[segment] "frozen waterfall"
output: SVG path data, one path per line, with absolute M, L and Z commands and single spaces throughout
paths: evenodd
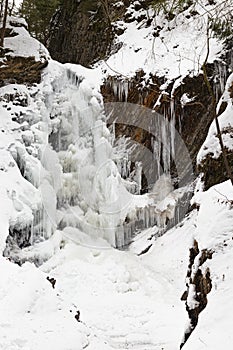
M 41 85 L 24 91 L 28 99 L 28 106 L 21 108 L 20 114 L 21 118 L 18 122 L 22 131 L 22 142 L 13 143 L 9 149 L 24 179 L 31 183 L 32 191 L 37 197 L 35 205 L 29 209 L 30 214 L 27 220 L 23 217 L 23 211 L 18 207 L 26 205 L 25 199 L 12 198 L 18 208 L 16 218 L 11 222 L 8 246 L 15 244 L 22 248 L 52 239 L 57 230 L 68 232 L 73 228 L 75 233 L 106 239 L 112 246 L 120 248 L 127 245 L 135 234 L 146 228 L 156 225 L 160 228 L 159 235 L 164 231 L 169 221 L 176 223 L 181 217 L 176 208 L 187 190 L 181 189 L 174 190 L 170 176 L 170 164 L 175 152 L 175 142 L 174 119 L 169 123 L 157 118 L 157 114 L 152 114 L 152 120 L 144 120 L 145 125 L 139 125 L 153 135 L 153 151 L 144 149 L 143 157 L 140 159 L 140 146 L 123 137 L 115 139 L 114 122 L 109 130 L 106 125 L 106 117 L 109 112 L 103 104 L 102 96 L 99 91 L 100 80 L 91 70 L 72 64 L 63 65 L 51 60 L 44 72 Z M 142 176 L 146 176 L 150 183 L 150 191 L 142 196 Z M 125 111 L 121 110 L 122 106 L 115 105 L 115 111 L 125 119 Z M 128 116 L 133 120 L 132 110 L 127 109 Z M 125 85 L 122 89 L 127 96 Z M 10 251 L 6 246 L 5 255 Z M 122 90 L 118 85 L 118 92 Z

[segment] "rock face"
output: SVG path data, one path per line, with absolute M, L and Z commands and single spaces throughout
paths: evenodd
M 40 83 L 41 79 L 41 73 L 42 69 L 46 67 L 48 63 L 47 61 L 44 62 L 36 61 L 34 57 L 12 57 L 8 56 L 4 62 L 4 63 L 0 69 L 0 87 L 9 84 L 22 84 L 26 83 L 30 85 L 36 83 Z
M 199 251 L 198 243 L 195 239 L 192 248 L 190 248 L 189 263 L 187 274 L 187 289 L 182 296 L 181 300 L 186 301 L 186 309 L 190 320 L 190 324 L 185 333 L 183 341 L 179 349 L 181 349 L 197 325 L 198 323 L 199 314 L 204 310 L 208 302 L 207 296 L 210 292 L 212 288 L 212 282 L 209 268 L 205 268 L 203 273 L 203 265 L 208 259 L 212 259 L 213 251 L 205 249 Z
M 220 156 L 216 159 L 211 156 L 211 154 L 208 155 L 199 166 L 199 171 L 203 173 L 203 175 L 202 179 L 204 183 L 204 187 L 206 191 L 208 189 L 212 186 L 216 185 L 216 184 L 227 180 L 228 178 L 228 174 L 227 174 L 224 162 L 222 152 Z M 233 169 L 233 152 L 230 150 L 226 149 L 226 153 L 229 164 L 231 169 Z
M 129 22 L 134 21 L 126 11 L 128 6 L 133 4 L 136 10 L 148 7 L 152 0 L 143 0 L 136 2 L 133 0 L 125 0 L 121 1 L 115 0 L 67 0 L 62 3 L 59 10 L 55 14 L 51 22 L 51 28 L 49 36 L 48 48 L 52 57 L 53 58 L 63 63 L 67 62 L 79 64 L 88 67 L 99 60 L 107 57 L 117 49 L 117 45 L 113 42 L 114 36 L 122 34 L 121 30 L 114 25 L 116 21 L 122 19 Z
M 209 127 L 213 119 L 214 114 L 212 109 L 210 97 L 202 75 L 194 77 L 187 76 L 177 88 L 173 89 L 174 82 L 171 83 L 163 93 L 159 87 L 164 84 L 164 80 L 155 76 L 151 76 L 149 81 L 145 81 L 144 72 L 141 71 L 136 73 L 135 77 L 129 81 L 119 80 L 115 80 L 118 78 L 112 77 L 108 78 L 103 85 L 101 90 L 106 103 L 111 102 L 117 102 L 121 101 L 140 105 L 148 108 L 153 109 L 161 115 L 165 115 L 168 121 L 175 117 L 175 126 L 181 137 L 190 155 L 193 165 L 194 172 L 196 168 L 196 156 L 207 135 Z M 119 137 L 123 135 L 130 138 L 144 146 L 151 151 L 153 147 L 151 144 L 152 137 L 147 131 L 140 128 L 132 127 L 126 123 L 125 124 L 119 123 L 114 119 L 116 136 Z M 209 66 L 209 75 L 213 74 L 214 66 Z M 173 177 L 176 177 L 176 170 L 174 166 L 171 170 Z M 132 114 L 128 119 L 135 118 Z
M 154 110 L 169 120 L 175 115 L 175 126 L 181 137 L 190 155 L 195 173 L 204 172 L 204 179 L 206 188 L 228 178 L 222 169 L 222 160 L 216 162 L 210 155 L 201 167 L 196 168 L 196 156 L 207 135 L 211 123 L 214 117 L 213 109 L 210 96 L 202 75 L 194 76 L 186 76 L 179 85 L 171 80 L 163 94 L 160 88 L 166 82 L 164 78 L 152 75 L 146 80 L 144 70 L 136 71 L 134 78 L 128 79 L 124 77 L 108 76 L 101 89 L 105 103 L 112 102 L 127 102 L 140 105 Z M 151 0 L 143 0 L 136 2 L 129 0 L 120 1 L 112 0 L 82 0 L 78 2 L 74 0 L 67 0 L 56 13 L 52 22 L 49 45 L 49 49 L 53 58 L 62 62 L 78 63 L 88 67 L 99 60 L 107 57 L 118 49 L 113 38 L 122 33 L 113 23 L 120 19 L 126 22 L 133 21 L 127 9 L 131 4 L 136 11 L 149 6 Z M 208 76 L 218 99 L 222 94 L 228 73 L 227 68 L 232 68 L 232 50 L 231 43 L 226 48 L 227 55 L 223 56 L 223 60 L 207 65 Z M 124 136 L 129 137 L 135 142 L 144 146 L 151 152 L 153 139 L 147 129 L 138 128 L 127 123 L 123 124 L 115 120 L 115 131 L 117 137 Z M 171 172 L 174 179 L 178 175 L 174 165 Z M 143 190 L 148 186 L 148 182 L 143 180 Z M 134 118 L 131 114 L 126 120 Z M 140 22 L 141 18 L 135 19 Z
M 205 156 L 198 165 L 198 171 L 203 174 L 202 180 L 203 178 L 204 186 L 205 190 L 218 183 L 225 181 L 229 178 L 229 174 L 227 172 L 223 154 L 224 153 L 220 152 L 217 157 L 215 156 L 210 148 L 208 148 L 208 144 L 204 143 L 203 148 L 206 152 Z M 221 121 L 221 130 L 223 141 L 225 148 L 225 155 L 227 159 L 230 168 L 232 173 L 233 165 L 233 158 L 232 141 L 230 142 L 228 141 L 233 139 L 233 128 L 228 120 L 223 126 L 222 123 L 223 123 L 222 118 L 226 115 L 230 105 L 230 111 L 233 103 L 233 82 L 224 93 L 228 98 L 224 97 L 219 109 L 218 117 Z M 216 139 L 219 145 L 219 139 L 217 134 L 215 134 Z M 228 78 L 231 80 L 231 76 Z M 227 141 L 223 140 L 229 140 Z
M 22 20 L 15 17 L 10 17 L 7 23 L 7 27 L 5 33 L 5 41 L 10 38 L 14 38 L 14 41 L 10 42 L 10 44 L 8 40 L 8 47 L 7 45 L 0 49 L 0 59 L 1 63 L 0 70 L 0 87 L 10 84 L 24 84 L 31 85 L 40 83 L 42 70 L 48 65 L 48 57 L 42 49 L 40 53 L 37 57 L 33 55 L 33 49 L 31 55 L 26 56 L 23 48 L 17 52 L 21 45 L 16 45 L 16 40 L 20 42 L 21 41 L 24 48 L 30 47 L 36 45 L 34 40 L 28 36 L 27 31 L 26 22 L 22 21 Z M 37 41 L 37 45 L 40 46 L 41 45 Z M 1 27 L 0 30 L 1 33 Z
M 106 56 L 110 52 L 113 35 L 113 31 L 110 18 L 109 19 L 110 8 L 108 5 L 104 6 L 101 1 L 93 0 L 82 0 L 78 2 L 74 0 L 67 0 L 64 5 L 58 10 L 53 19 L 51 28 L 49 44 L 49 50 L 53 58 L 63 63 L 68 62 L 81 64 L 87 66 Z

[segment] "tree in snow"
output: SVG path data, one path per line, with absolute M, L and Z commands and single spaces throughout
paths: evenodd
M 194 1 L 190 0 L 175 0 L 171 1 L 167 0 L 152 0 L 150 4 L 152 5 L 156 13 L 157 14 L 161 12 L 162 12 L 167 16 L 169 20 L 173 19 L 175 17 L 175 13 L 180 12 L 186 9 L 194 3 Z

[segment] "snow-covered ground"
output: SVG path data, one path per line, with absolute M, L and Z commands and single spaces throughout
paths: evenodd
M 200 205 L 199 211 L 194 211 L 177 227 L 155 241 L 151 250 L 146 255 L 138 256 L 129 251 L 118 251 L 110 247 L 103 249 L 85 247 L 68 240 L 64 243 L 64 247 L 38 269 L 34 265 L 27 263 L 20 268 L 1 257 L 1 285 L 0 320 L 1 334 L 0 345 L 1 349 L 35 349 L 55 347 L 62 350 L 89 349 L 141 349 L 145 350 L 160 349 L 178 349 L 184 333 L 188 319 L 184 303 L 180 299 L 185 289 L 185 279 L 188 265 L 189 251 L 194 238 L 198 241 L 200 249 L 208 248 L 214 251 L 212 260 L 208 260 L 203 268 L 209 267 L 213 286 L 209 295 L 206 309 L 201 313 L 198 325 L 183 349 L 219 349 L 224 337 L 224 348 L 231 350 L 233 339 L 231 330 L 232 318 L 232 262 L 233 234 L 232 229 L 233 211 L 226 199 L 233 200 L 233 191 L 229 182 L 225 182 L 196 197 Z M 56 279 L 55 290 L 47 280 L 47 276 Z M 80 323 L 75 318 L 76 312 L 80 310 Z M 92 246 L 97 246 L 94 240 Z
M 18 29 L 28 50 L 31 44 L 32 54 L 36 49 L 37 59 L 41 59 L 41 49 L 49 60 L 49 65 L 44 72 L 41 84 L 31 87 L 13 84 L 0 89 L 0 184 L 0 250 L 4 251 L 9 229 L 27 233 L 33 245 L 22 250 L 9 244 L 7 249 L 15 249 L 15 256 L 22 260 L 35 261 L 37 266 L 28 262 L 18 266 L 5 257 L 0 257 L 0 350 L 35 350 L 40 349 L 77 350 L 82 349 L 95 350 L 128 349 L 151 350 L 178 350 L 189 323 L 188 315 L 181 297 L 186 288 L 189 253 L 195 238 L 200 248 L 213 251 L 213 257 L 202 265 L 203 272 L 209 267 L 212 286 L 207 305 L 199 317 L 198 325 L 184 346 L 188 350 L 202 349 L 219 350 L 223 345 L 226 350 L 232 350 L 233 338 L 231 330 L 232 321 L 233 219 L 233 190 L 229 181 L 215 186 L 204 193 L 198 185 L 193 201 L 198 208 L 187 215 L 181 223 L 156 240 L 157 227 L 150 228 L 138 235 L 127 251 L 115 250 L 107 241 L 106 231 L 101 231 L 104 220 L 95 220 L 99 209 L 106 210 L 107 205 L 113 203 L 117 192 L 127 192 L 111 157 L 111 136 L 105 125 L 101 96 L 98 91 L 98 85 L 103 77 L 99 68 L 93 71 L 74 65 L 62 65 L 49 59 L 48 53 L 36 42 L 31 40 L 24 29 Z M 182 15 L 170 22 L 171 30 L 163 29 L 154 41 L 149 28 L 136 29 L 137 22 L 126 24 L 126 30 L 120 39 L 126 44 L 107 61 L 108 65 L 130 77 L 139 68 L 166 75 L 169 80 L 185 74 L 190 70 L 195 74 L 199 69 L 200 62 L 205 56 L 205 35 L 200 27 L 205 16 L 197 16 L 195 20 L 189 19 L 184 23 Z M 95 193 L 90 180 L 103 161 L 107 161 L 108 167 L 104 168 L 97 185 L 105 190 Z M 128 193 L 126 199 L 128 205 L 133 197 L 133 207 L 147 205 L 149 200 L 145 195 L 137 201 L 136 197 Z M 228 90 L 229 80 L 223 98 L 229 102 L 225 114 L 226 127 L 231 121 L 231 106 Z M 62 132 L 52 145 L 58 148 L 57 154 L 48 144 L 48 136 L 53 131 L 55 135 L 62 123 Z M 85 184 L 71 178 L 71 167 L 81 165 L 84 173 L 78 172 Z M 21 46 L 11 38 L 5 43 L 14 50 L 14 55 L 21 55 Z M 215 38 L 211 43 L 212 50 L 211 59 L 221 51 L 221 44 Z M 203 151 L 208 147 L 212 149 L 214 133 L 211 128 Z M 67 201 L 67 210 L 63 207 L 56 211 L 56 200 L 63 202 Z M 141 251 L 152 244 L 148 253 L 140 255 Z M 180 47 L 180 53 L 176 54 L 176 44 Z M 114 215 L 111 228 L 117 223 Z M 140 53 L 134 59 L 135 50 Z M 195 43 L 201 43 L 193 50 Z M 70 198 L 72 193 L 79 196 Z M 90 196 L 86 194 L 91 187 Z M 126 64 L 129 56 L 132 60 Z M 94 132 L 86 134 L 94 128 Z

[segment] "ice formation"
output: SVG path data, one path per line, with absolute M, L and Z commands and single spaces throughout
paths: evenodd
M 131 165 L 130 154 L 134 149 L 134 145 L 129 146 L 126 139 L 122 138 L 114 143 L 114 136 L 106 126 L 106 118 L 103 108 L 102 97 L 95 86 L 91 84 L 88 77 L 84 71 L 80 72 L 78 67 L 73 65 L 60 66 L 61 73 L 51 81 L 50 74 L 44 79 L 54 86 L 52 93 L 47 99 L 50 117 L 49 126 L 50 131 L 49 140 L 57 155 L 62 168 L 62 173 L 58 173 L 62 184 L 57 194 L 58 206 L 62 218 L 57 226 L 62 229 L 67 226 L 73 226 L 90 235 L 104 238 L 114 246 L 119 247 L 127 245 L 137 230 L 150 227 L 157 224 L 164 229 L 168 220 L 173 218 L 174 209 L 181 194 L 173 196 L 170 202 L 163 202 L 164 198 L 173 190 L 170 178 L 170 163 L 175 150 L 174 112 L 171 117 L 172 122 L 164 121 L 163 117 L 154 124 L 159 142 L 159 151 L 161 156 L 155 156 L 154 160 L 158 165 L 159 170 L 157 180 L 161 177 L 159 193 L 140 196 L 142 179 L 142 165 L 138 160 L 132 170 Z M 159 207 L 158 203 L 163 203 L 163 209 Z M 161 171 L 161 158 L 163 167 Z
M 99 88 L 100 79 L 97 70 L 93 71 L 77 65 L 67 64 L 63 65 L 48 58 L 48 66 L 43 72 L 41 84 L 29 87 L 13 84 L 0 88 L 2 126 L 7 132 L 1 140 L 5 154 L 7 167 L 0 172 L 1 181 L 5 183 L 2 196 L 7 196 L 8 207 L 2 214 L 5 224 L 1 247 L 5 255 L 9 255 L 13 250 L 18 257 L 18 249 L 25 248 L 31 258 L 29 245 L 41 245 L 45 241 L 49 242 L 57 231 L 71 227 L 92 237 L 104 238 L 114 247 L 123 247 L 129 243 L 134 235 L 142 229 L 157 225 L 163 231 L 168 221 L 179 217 L 175 208 L 183 196 L 183 191 L 173 191 L 170 175 L 171 160 L 175 157 L 175 120 L 174 107 L 171 101 L 170 123 L 167 116 L 159 118 L 153 114 L 148 131 L 157 136 L 153 138 L 153 152 L 149 152 L 152 157 L 150 161 L 157 170 L 149 193 L 141 195 L 144 160 L 136 157 L 133 161 L 131 156 L 138 146 L 131 143 L 125 138 L 115 139 L 114 124 L 111 131 L 106 125 L 106 114 Z M 120 100 L 126 101 L 130 82 L 114 81 L 114 90 Z M 23 28 L 17 31 L 29 42 L 31 38 L 25 34 L 27 30 Z M 11 188 L 11 183 L 19 183 L 18 187 Z M 11 43 L 17 55 L 15 42 Z M 16 180 L 10 180 L 11 172 Z

